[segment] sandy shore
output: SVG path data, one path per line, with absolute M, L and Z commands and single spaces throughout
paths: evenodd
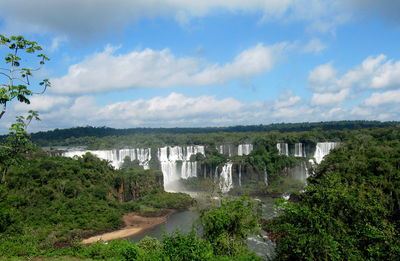
M 82 243 L 85 244 L 89 244 L 94 243 L 100 241 L 107 241 L 115 239 L 124 238 L 132 236 L 140 233 L 144 231 L 160 224 L 164 223 L 168 220 L 169 216 L 175 212 L 174 210 L 169 210 L 165 215 L 158 217 L 146 217 L 140 216 L 136 213 L 131 213 L 123 215 L 123 220 L 125 225 L 122 229 L 115 231 L 91 237 L 83 240 Z

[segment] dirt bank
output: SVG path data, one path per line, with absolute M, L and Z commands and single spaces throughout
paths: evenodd
M 170 215 L 176 212 L 175 210 L 168 210 L 161 216 L 147 217 L 141 216 L 136 213 L 128 213 L 123 216 L 124 226 L 122 229 L 115 231 L 94 236 L 83 240 L 82 243 L 85 244 L 89 244 L 94 243 L 100 241 L 108 241 L 113 239 L 124 238 L 128 237 L 144 232 L 144 231 L 160 224 L 165 223 L 168 219 Z

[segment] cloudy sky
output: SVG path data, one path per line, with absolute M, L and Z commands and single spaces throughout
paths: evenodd
M 386 0 L 194 0 L 67 0 L 59 1 L 37 0 L 0 0 L 0 33 L 8 36 L 20 34 L 41 44 L 52 60 L 34 75 L 37 79 L 50 78 L 53 86 L 43 95 L 34 95 L 29 106 L 13 103 L 0 123 L 0 132 L 4 133 L 14 117 L 32 109 L 39 110 L 42 120 L 30 126 L 32 131 L 88 125 L 122 128 L 137 127 L 159 127 L 222 126 L 332 120 L 400 120 L 400 1 Z M 0 52 L 4 57 L 4 47 Z

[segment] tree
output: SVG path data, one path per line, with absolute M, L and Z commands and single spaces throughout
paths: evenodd
M 256 212 L 257 208 L 254 202 L 246 198 L 228 201 L 223 201 L 220 207 L 203 212 L 200 219 L 204 232 L 204 237 L 209 243 L 210 241 L 216 255 L 237 256 L 247 252 L 247 249 L 245 243 L 247 237 L 252 233 L 257 232 L 259 217 Z
M 39 67 L 35 68 L 27 68 L 23 66 L 22 61 L 26 60 L 26 56 L 32 55 L 43 49 L 34 41 L 28 41 L 22 36 L 12 36 L 8 38 L 3 35 L 0 35 L 0 47 L 5 47 L 9 49 L 9 53 L 4 56 L 5 67 L 0 67 L 0 75 L 5 78 L 5 81 L 1 80 L 0 83 L 0 106 L 2 106 L 0 113 L 0 120 L 7 111 L 7 105 L 11 102 L 16 99 L 20 102 L 28 104 L 30 103 L 29 98 L 32 95 L 36 93 L 28 87 L 32 85 L 33 72 L 39 70 L 42 65 L 50 59 L 46 55 L 41 53 L 35 56 L 39 63 Z M 38 94 L 42 94 L 50 85 L 49 79 L 45 79 L 38 84 L 43 88 Z
M 30 151 L 33 147 L 33 145 L 26 130 L 33 119 L 40 120 L 37 112 L 30 110 L 27 117 L 19 116 L 16 119 L 16 123 L 11 124 L 8 135 L 5 142 L 0 143 L 0 167 L 1 175 L 0 184 L 6 182 L 6 175 L 10 166 L 19 162 L 21 155 Z
M 28 61 L 28 57 L 43 49 L 35 42 L 26 40 L 23 36 L 12 36 L 8 38 L 0 34 L 0 47 L 8 47 L 9 53 L 4 56 L 5 67 L 0 67 L 0 93 L 0 105 L 2 108 L 0 112 L 0 120 L 6 112 L 8 104 L 15 100 L 23 103 L 30 104 L 29 97 L 36 93 L 29 88 L 33 80 L 33 71 L 37 71 L 49 59 L 46 55 L 41 53 L 36 55 L 39 65 L 37 68 L 28 68 L 22 65 L 22 61 Z M 13 123 L 9 129 L 9 134 L 5 142 L 0 144 L 0 163 L 1 178 L 0 183 L 5 183 L 6 174 L 10 166 L 18 162 L 19 157 L 31 149 L 32 145 L 30 141 L 29 136 L 26 131 L 32 120 L 39 120 L 38 112 L 30 110 L 27 117 L 19 116 L 16 117 L 16 123 Z M 50 85 L 49 79 L 45 79 L 37 84 L 42 87 L 42 91 L 35 94 L 42 94 Z M 5 78 L 4 82 L 2 78 Z

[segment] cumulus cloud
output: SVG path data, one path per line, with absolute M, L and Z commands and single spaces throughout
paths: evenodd
M 337 70 L 333 67 L 332 63 L 325 64 L 317 67 L 309 73 L 308 82 L 309 80 L 309 87 L 318 91 L 330 91 L 356 87 L 358 88 L 373 89 L 400 88 L 400 61 L 389 59 L 381 53 L 380 55 L 367 57 L 361 64 L 349 70 L 341 76 L 337 76 Z
M 108 31 L 120 30 L 130 23 L 145 17 L 154 17 L 158 16 L 175 18 L 180 24 L 187 24 L 192 17 L 202 17 L 216 12 L 241 13 L 261 13 L 263 21 L 277 21 L 299 20 L 314 21 L 336 24 L 332 10 L 337 10 L 338 4 L 332 0 L 316 0 L 312 1 L 306 0 L 295 1 L 291 0 L 211 0 L 195 1 L 179 0 L 116 0 L 111 2 L 107 0 L 87 0 L 83 1 L 77 0 L 59 1 L 37 0 L 33 1 L 27 0 L 0 0 L 0 4 L 2 11 L 2 16 L 8 29 L 15 32 L 27 31 L 46 32 L 56 33 L 86 39 Z
M 205 85 L 220 84 L 238 79 L 251 77 L 270 70 L 280 58 L 282 52 L 289 45 L 286 43 L 280 43 L 275 45 L 267 46 L 260 43 L 255 46 L 244 51 L 235 57 L 233 61 L 222 65 L 206 63 L 198 59 L 191 57 L 187 57 L 179 58 L 175 56 L 167 49 L 159 51 L 150 49 L 146 49 L 141 51 L 133 51 L 129 53 L 118 55 L 114 55 L 114 48 L 108 46 L 102 53 L 97 53 L 87 58 L 83 61 L 77 64 L 70 66 L 66 75 L 60 78 L 52 79 L 53 91 L 57 93 L 71 94 L 76 93 L 101 92 L 118 89 L 141 87 L 164 87 L 188 85 L 194 86 L 199 85 Z
M 68 97 L 60 96 L 44 95 L 40 96 L 36 95 L 30 98 L 30 103 L 29 105 L 24 103 L 16 103 L 14 107 L 15 110 L 20 112 L 25 111 L 32 110 L 44 112 L 48 111 L 54 108 L 59 106 L 68 104 L 70 102 L 70 98 Z
M 321 106 L 325 106 L 336 105 L 339 103 L 343 102 L 347 98 L 349 94 L 349 90 L 347 88 L 336 93 L 314 93 L 312 97 L 312 105 Z
M 316 90 L 322 90 L 331 89 L 331 86 L 335 84 L 337 80 L 336 75 L 336 70 L 332 65 L 332 63 L 329 63 L 318 66 L 309 73 L 308 81 L 310 87 Z
M 298 121 L 299 117 L 303 120 L 316 120 L 313 114 L 315 110 L 305 105 L 299 104 L 297 96 L 292 96 L 286 104 L 282 102 L 277 106 L 266 101 L 258 101 L 250 103 L 243 103 L 236 99 L 232 98 L 223 98 L 219 99 L 214 96 L 204 95 L 196 97 L 190 97 L 177 93 L 172 93 L 166 96 L 160 96 L 148 99 L 141 99 L 114 103 L 102 106 L 96 104 L 96 100 L 91 96 L 84 96 L 78 97 L 66 106 L 61 106 L 58 108 L 41 114 L 41 129 L 53 128 L 62 126 L 66 127 L 87 125 L 102 126 L 109 126 L 122 128 L 142 126 L 153 127 L 173 127 L 178 126 L 182 127 L 197 126 L 201 127 L 208 126 L 228 126 L 240 124 L 257 124 L 274 122 L 279 121 Z
M 226 126 L 256 124 L 266 124 L 274 122 L 297 122 L 359 119 L 370 120 L 398 120 L 400 116 L 399 106 L 400 102 L 400 94 L 396 91 L 390 91 L 386 93 L 374 94 L 360 104 L 344 104 L 339 102 L 347 94 L 343 90 L 337 93 L 325 93 L 317 105 L 309 104 L 303 99 L 295 95 L 290 91 L 283 94 L 278 101 L 262 100 L 246 103 L 230 97 L 223 98 L 207 95 L 203 95 L 192 97 L 173 92 L 165 96 L 159 96 L 147 99 L 139 99 L 121 102 L 116 102 L 106 105 L 99 104 L 94 96 L 81 96 L 73 98 L 69 98 L 68 102 L 58 97 L 51 97 L 54 101 L 50 109 L 39 112 L 42 121 L 32 123 L 29 131 L 36 131 L 49 129 L 91 125 L 92 126 L 106 126 L 118 128 L 141 127 L 193 127 L 216 126 Z M 0 125 L 0 133 L 5 133 L 9 125 L 16 115 L 25 114 L 17 110 L 18 106 L 14 104 Z M 329 102 L 334 99 L 337 103 Z
M 118 102 L 103 106 L 98 106 L 93 96 L 82 96 L 77 98 L 67 106 L 62 106 L 57 109 L 47 112 L 41 114 L 43 121 L 52 125 L 59 126 L 95 125 L 100 126 L 104 125 L 123 128 L 138 126 L 194 126 L 223 125 L 232 124 L 237 118 L 246 105 L 233 98 L 218 99 L 213 96 L 209 96 L 205 95 L 193 98 L 176 93 L 172 93 L 164 97 L 160 96 L 149 99 L 142 99 L 122 102 Z
M 367 106 L 378 107 L 376 106 L 391 104 L 397 104 L 398 109 L 400 109 L 400 90 L 396 90 L 392 91 L 388 91 L 380 93 L 372 93 L 372 95 L 363 102 Z
M 279 99 L 276 101 L 275 102 L 273 107 L 274 109 L 278 109 L 285 108 L 293 106 L 297 104 L 302 100 L 301 97 L 294 95 L 293 91 L 290 90 L 280 95 Z

